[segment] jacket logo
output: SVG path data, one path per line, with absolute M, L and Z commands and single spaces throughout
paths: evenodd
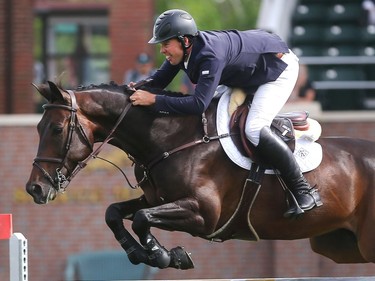
M 203 70 L 202 73 L 202 75 L 208 75 L 209 74 L 209 70 Z

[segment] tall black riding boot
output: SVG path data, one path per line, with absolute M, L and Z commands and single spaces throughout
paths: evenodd
M 257 151 L 264 161 L 280 171 L 281 177 L 295 197 L 301 209 L 304 211 L 310 210 L 316 206 L 321 206 L 322 204 L 317 189 L 311 187 L 303 175 L 291 151 L 285 143 L 277 136 L 273 133 L 268 126 L 261 129 L 259 143 L 257 147 Z M 285 217 L 295 216 L 296 209 L 291 206 L 284 214 Z

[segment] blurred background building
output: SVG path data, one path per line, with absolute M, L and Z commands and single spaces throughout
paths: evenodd
M 66 0 L 60 1 L 38 0 L 23 0 L 17 1 L 5 0 L 0 2 L 1 18 L 3 23 L 0 27 L 0 73 L 2 73 L 0 80 L 0 113 L 30 113 L 40 109 L 36 107 L 36 103 L 30 83 L 34 81 L 38 83 L 46 79 L 54 81 L 60 80 L 65 87 L 75 87 L 81 84 L 102 83 L 111 80 L 121 82 L 125 67 L 133 67 L 136 55 L 141 51 L 152 51 L 146 43 L 152 32 L 150 28 L 154 20 L 154 2 L 149 0 L 131 1 L 114 1 L 100 0 L 86 1 Z

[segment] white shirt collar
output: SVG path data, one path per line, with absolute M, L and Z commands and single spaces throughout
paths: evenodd
M 187 69 L 189 61 L 191 54 L 191 50 L 186 61 L 184 61 L 184 65 L 185 69 Z

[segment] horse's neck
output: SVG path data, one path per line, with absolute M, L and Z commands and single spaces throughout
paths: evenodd
M 181 146 L 194 141 L 201 137 L 202 128 L 198 125 L 200 119 L 196 116 L 175 117 L 169 116 L 158 117 L 140 108 L 135 108 L 131 113 L 133 115 L 130 120 L 125 120 L 121 125 L 122 127 L 119 131 L 120 139 L 127 143 L 123 149 L 129 153 L 144 164 L 150 163 L 161 156 Z
M 138 107 L 132 107 L 126 114 L 121 123 L 114 133 L 115 140 L 111 143 L 123 150 L 146 161 L 153 157 L 163 152 L 171 150 L 179 146 L 198 139 L 203 136 L 203 127 L 200 116 L 183 116 L 177 117 L 167 116 L 163 117 L 157 116 L 149 112 L 146 108 Z M 96 141 L 102 141 L 110 133 L 128 102 L 128 96 L 122 94 L 99 90 L 95 91 L 87 92 L 86 97 L 82 98 L 82 109 L 89 120 L 95 124 L 95 128 L 94 137 Z M 214 120 L 209 120 L 209 126 L 212 128 Z
M 114 125 L 116 121 L 125 107 L 126 106 L 127 96 L 119 93 L 112 93 L 108 91 L 98 89 L 92 90 L 79 92 L 77 96 L 77 100 L 80 110 L 85 117 L 92 125 L 91 127 L 93 131 L 94 136 L 99 135 L 99 142 L 101 137 L 109 132 Z

